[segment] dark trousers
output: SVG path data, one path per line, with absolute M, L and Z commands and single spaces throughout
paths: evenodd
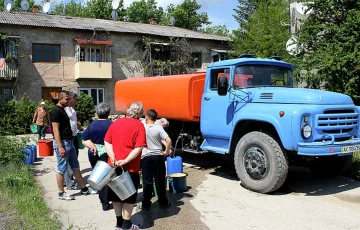
M 166 171 L 164 159 L 164 156 L 160 155 L 155 155 L 153 156 L 147 156 L 141 159 L 141 166 L 143 181 L 143 194 L 144 198 L 141 204 L 145 207 L 149 207 L 151 205 L 151 201 L 153 189 L 153 178 L 155 179 L 155 183 L 156 189 L 158 196 L 158 201 L 160 206 L 165 206 L 168 202 L 166 195 L 166 178 L 165 180 Z
M 100 160 L 106 162 L 108 161 L 108 155 L 105 153 L 99 157 L 98 155 L 93 156 L 95 155 L 92 153 L 88 153 L 88 158 L 92 168 L 94 168 L 97 162 L 98 161 Z M 105 205 L 109 203 L 105 198 L 105 195 L 104 195 L 107 189 L 108 189 L 106 185 L 104 188 L 99 191 L 98 192 L 99 197 L 100 201 L 103 205 Z
M 73 136 L 73 144 L 77 154 L 77 158 L 79 154 L 78 141 L 78 137 L 77 136 Z
M 42 126 L 38 126 L 40 125 L 36 126 L 38 127 L 38 139 L 41 139 L 42 137 L 45 138 L 45 134 L 47 133 L 45 133 L 47 125 L 46 127 L 46 125 Z

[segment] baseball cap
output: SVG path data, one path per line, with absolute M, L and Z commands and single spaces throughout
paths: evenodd
M 41 105 L 45 105 L 45 102 L 44 101 L 40 103 Z

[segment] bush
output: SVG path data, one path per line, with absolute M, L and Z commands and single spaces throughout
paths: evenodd
M 81 92 L 79 96 L 78 95 L 78 100 L 74 108 L 76 112 L 77 116 L 77 120 L 83 125 L 85 124 L 89 124 L 92 120 L 92 117 L 96 116 L 95 115 L 95 109 L 94 102 L 92 97 L 82 92 Z
M 22 150 L 25 148 L 26 144 L 26 139 L 24 138 L 19 139 L 17 138 L 1 137 L 0 135 L 0 166 L 2 165 L 6 165 L 12 162 L 24 162 L 25 158 L 25 156 Z
M 29 133 L 29 128 L 32 121 L 33 115 L 36 108 L 35 103 L 30 100 L 28 96 L 23 96 L 20 101 L 12 100 L 8 101 L 4 106 L 1 112 L 0 123 L 0 135 L 11 135 L 24 134 Z

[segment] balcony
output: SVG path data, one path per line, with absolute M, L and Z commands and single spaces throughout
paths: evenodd
M 75 79 L 111 79 L 112 77 L 112 66 L 111 62 L 89 62 L 83 61 L 85 62 L 77 62 L 75 65 Z
M 6 61 L 4 65 L 3 70 L 0 69 L 0 79 L 8 79 L 10 80 L 18 77 L 18 65 L 17 61 L 14 62 Z
M 112 77 L 111 49 L 112 41 L 87 40 L 79 39 L 75 39 L 77 43 L 75 57 L 76 61 L 75 66 L 75 80 L 82 79 L 111 79 Z

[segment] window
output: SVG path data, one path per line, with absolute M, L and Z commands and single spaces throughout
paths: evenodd
M 86 48 L 82 47 L 80 49 L 80 61 L 85 61 L 85 49 Z
M 230 69 L 228 68 L 223 68 L 221 69 L 213 69 L 211 72 L 211 83 L 210 88 L 213 90 L 217 89 L 218 79 L 219 77 L 226 76 L 228 78 L 228 82 L 230 78 Z
M 79 88 L 79 95 L 82 92 L 92 97 L 95 105 L 99 105 L 97 104 L 104 102 L 104 89 L 102 88 Z
M 0 58 L 15 58 L 17 59 L 18 54 L 18 50 L 16 44 L 16 40 L 14 39 L 9 39 L 5 41 L 4 40 L 0 40 Z
M 192 58 L 194 59 L 194 63 L 193 65 L 194 67 L 199 69 L 200 68 L 202 67 L 202 54 L 200 53 L 192 53 Z
M 92 49 L 88 48 L 88 60 L 92 62 L 102 62 L 102 50 L 100 49 Z
M 0 101 L 5 101 L 12 100 L 12 89 L 10 88 L 0 88 Z
M 212 62 L 222 61 L 224 60 L 228 60 L 228 54 L 226 53 L 219 53 L 217 54 L 212 56 Z
M 33 44 L 33 61 L 34 63 L 39 62 L 44 62 L 59 63 L 60 61 L 61 56 L 60 53 L 60 45 L 54 44 Z

